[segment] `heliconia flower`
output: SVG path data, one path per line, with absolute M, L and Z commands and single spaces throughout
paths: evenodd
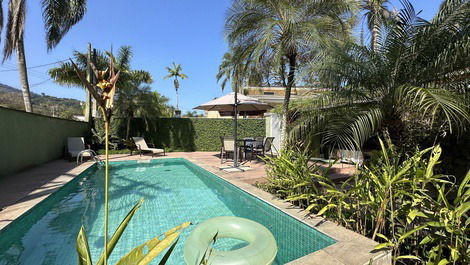
M 83 74 L 78 68 L 75 63 L 71 60 L 73 66 L 79 77 L 81 81 L 84 85 L 90 92 L 102 110 L 104 115 L 106 119 L 110 119 L 111 114 L 111 110 L 113 106 L 114 97 L 116 88 L 116 84 L 118 80 L 120 73 L 115 74 L 114 69 L 114 65 L 112 60 L 110 59 L 109 68 L 104 71 L 99 71 L 93 63 L 89 61 L 89 64 L 97 80 L 99 80 L 97 84 L 94 85 L 87 81 Z M 108 74 L 108 79 L 104 78 Z

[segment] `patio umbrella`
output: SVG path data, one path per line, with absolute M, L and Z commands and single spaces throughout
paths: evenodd
M 233 92 L 203 104 L 194 108 L 195 109 L 210 111 L 229 112 L 234 112 L 234 136 L 235 142 L 234 151 L 234 167 L 237 168 L 238 167 L 238 163 L 237 140 L 237 125 L 238 112 L 256 112 L 263 113 L 270 109 L 274 108 L 273 107 L 254 98 L 243 95 L 236 92 Z

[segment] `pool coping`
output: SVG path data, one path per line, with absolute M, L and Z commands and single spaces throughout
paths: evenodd
M 345 265 L 367 265 L 372 259 L 372 264 L 380 265 L 391 264 L 391 253 L 388 251 L 374 251 L 374 248 L 378 243 L 361 235 L 320 217 L 313 216 L 300 208 L 277 198 L 273 195 L 241 180 L 234 176 L 200 160 L 188 157 L 182 157 L 178 159 L 186 160 L 222 179 L 281 211 L 332 238 L 338 242 L 288 263 L 288 265 L 328 265 L 332 264 Z M 18 218 L 37 205 L 42 201 L 86 170 L 91 167 L 94 163 L 88 162 L 77 166 L 59 176 L 52 181 L 55 185 L 48 193 L 33 200 L 21 201 L 7 207 L 0 212 L 0 230 L 4 229 L 14 220 Z M 139 159 L 123 159 L 126 161 L 136 160 L 173 159 L 178 157 L 156 157 L 151 159 L 145 158 Z M 48 183 L 31 193 L 39 192 L 48 187 Z M 63 185 L 57 185 L 58 182 Z
M 94 163 L 90 162 L 86 162 L 58 175 L 58 176 L 52 179 L 48 182 L 29 193 L 25 196 L 19 199 L 11 205 L 7 206 L 0 211 L 0 232 L 4 230 L 10 223 L 19 218 L 24 214 L 36 206 L 45 199 L 57 191 L 76 177 L 91 167 Z

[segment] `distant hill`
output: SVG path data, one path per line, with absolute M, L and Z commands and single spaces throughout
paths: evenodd
M 42 94 L 31 93 L 31 97 L 34 113 L 44 114 L 42 115 L 52 116 L 69 119 L 73 119 L 73 115 L 83 115 L 83 109 L 82 111 L 81 101 L 75 99 L 63 98 L 59 98 Z M 12 87 L 4 84 L 0 84 L 0 106 L 20 110 L 24 110 L 24 104 L 21 90 Z

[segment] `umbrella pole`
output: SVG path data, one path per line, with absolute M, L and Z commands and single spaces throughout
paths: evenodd
M 238 98 L 238 88 L 235 89 L 234 102 L 234 168 L 237 168 L 238 166 L 238 158 L 237 139 L 237 126 L 238 126 L 237 122 L 238 114 L 237 109 L 238 101 L 237 96 Z

